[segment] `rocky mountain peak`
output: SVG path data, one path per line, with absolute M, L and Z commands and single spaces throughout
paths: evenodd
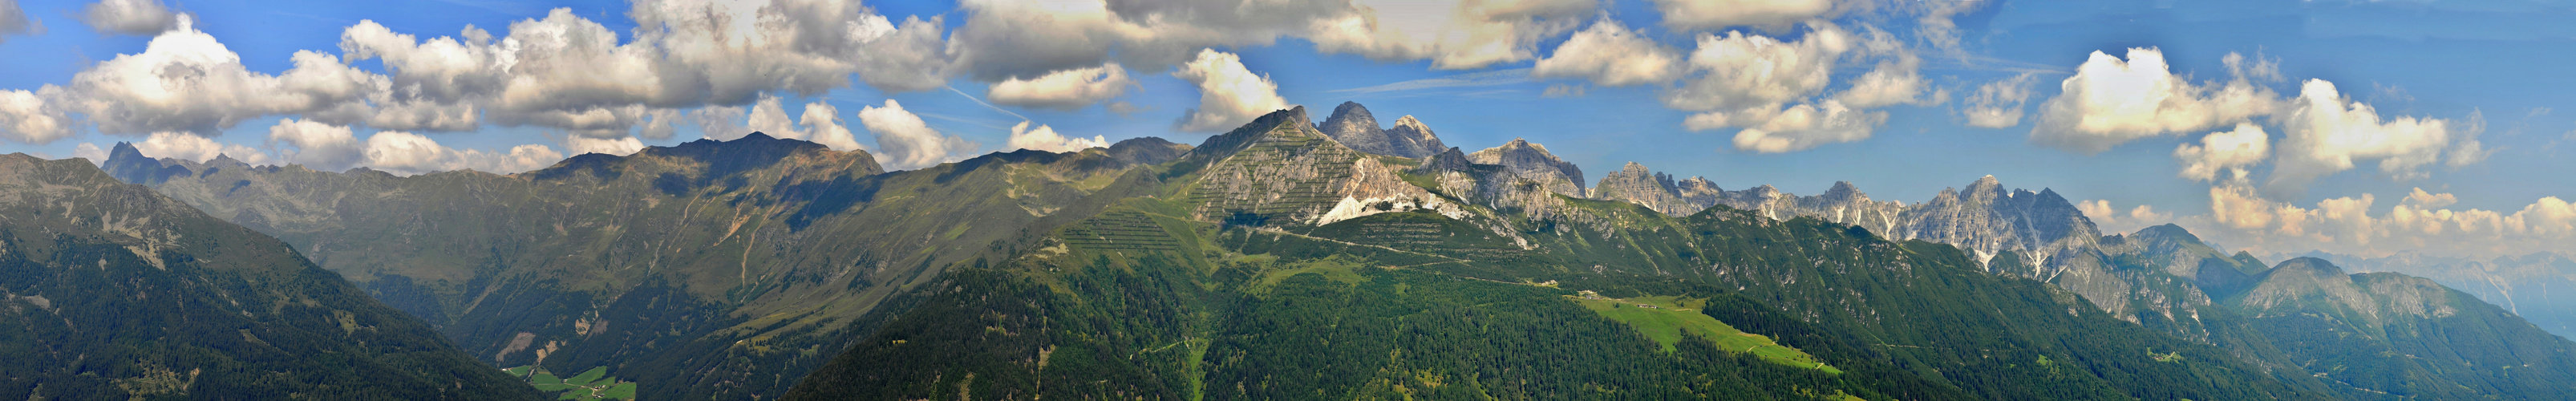
M 1551 187 L 1551 191 L 1569 196 L 1582 197 L 1584 177 L 1580 169 L 1572 163 L 1565 162 L 1548 152 L 1544 146 L 1531 143 L 1523 139 L 1517 138 L 1503 145 L 1479 151 L 1468 155 L 1471 162 L 1478 164 L 1499 165 L 1523 177 Z M 1558 188 L 1556 180 L 1562 180 L 1562 188 Z
M 1381 130 L 1380 126 L 1368 109 L 1359 103 L 1346 101 L 1337 106 L 1327 119 L 1316 125 L 1317 129 L 1336 137 L 1357 133 Z
M 1404 153 L 1398 156 L 1413 157 L 1421 157 L 1436 153 L 1447 147 L 1433 132 L 1429 127 L 1411 115 L 1406 115 L 1396 121 L 1394 127 L 1386 130 L 1385 134 L 1390 141 L 1400 144 Z
M 1421 174 L 1427 174 L 1448 171 L 1467 171 L 1471 164 L 1466 155 L 1460 148 L 1450 147 L 1443 151 L 1432 155 L 1422 160 L 1412 171 Z
M 1367 108 L 1355 102 L 1345 102 L 1337 106 L 1329 118 L 1313 126 L 1333 140 L 1353 149 L 1364 153 L 1414 158 L 1427 157 L 1445 148 L 1426 125 L 1409 115 L 1400 118 L 1393 129 L 1382 129 Z
M 1991 202 L 1997 199 L 2009 197 L 2008 193 L 1994 176 L 1987 175 L 1971 183 L 1960 191 L 1960 196 L 1966 200 L 1978 202 Z
M 1838 181 L 1827 191 L 1822 195 L 1825 199 L 1834 200 L 1867 199 L 1865 195 L 1858 190 L 1855 185 L 1847 181 Z
M 1696 212 L 1706 207 L 1683 196 L 1668 174 L 1653 173 L 1643 165 L 1632 161 L 1625 164 L 1621 170 L 1606 174 L 1592 190 L 1592 198 L 1597 199 L 1623 201 L 1644 206 L 1665 214 L 1682 215 Z
M 164 181 L 173 176 L 190 174 L 190 170 L 186 167 L 164 162 L 141 154 L 137 148 L 128 142 L 118 142 L 112 149 L 108 158 L 99 162 L 99 167 L 113 177 L 123 182 L 150 185 Z
M 1390 130 L 1410 129 L 1419 131 L 1426 134 L 1430 133 L 1430 129 L 1413 115 L 1404 115 L 1394 122 L 1393 126 Z

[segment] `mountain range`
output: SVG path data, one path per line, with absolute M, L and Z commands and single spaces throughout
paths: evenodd
M 1962 399 L 2562 399 L 2561 383 L 2576 383 L 2576 350 L 2513 313 L 2426 279 L 2383 273 L 2348 274 L 2324 258 L 2268 262 L 2243 252 L 2227 253 L 2172 225 L 2106 235 L 2054 191 L 2009 190 L 1989 176 L 1921 203 L 1874 200 L 1847 182 L 1810 197 L 1761 186 L 1729 191 L 1704 178 L 1675 179 L 1633 162 L 1587 186 L 1581 169 L 1522 139 L 1474 152 L 1444 145 L 1423 122 L 1408 115 L 1386 129 L 1359 103 L 1344 103 L 1320 124 L 1299 108 L 1272 113 L 1193 147 L 1146 137 L 1073 153 L 1004 152 L 912 171 L 885 172 L 870 155 L 754 133 L 736 141 L 701 140 L 622 156 L 587 154 L 529 173 L 444 172 L 416 175 L 148 158 L 121 144 L 100 164 L 108 174 L 276 239 L 431 328 L 483 363 L 576 371 L 596 366 L 640 383 L 646 397 L 743 399 L 1100 398 L 1680 398 L 1721 393 L 1754 398 Z
M 539 400 L 536 390 L 468 356 L 423 322 L 374 300 L 360 288 L 306 261 L 290 245 L 213 217 L 142 186 L 118 182 L 88 162 L 76 160 L 45 161 L 22 154 L 0 155 L 0 304 L 0 397 L 31 400 L 214 399 L 290 399 Z

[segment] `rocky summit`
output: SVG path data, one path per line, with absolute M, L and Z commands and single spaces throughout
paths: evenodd
M 1351 149 L 1362 153 L 1410 158 L 1418 158 L 1430 156 L 1446 148 L 1429 127 L 1411 115 L 1404 116 L 1395 121 L 1393 128 L 1383 128 L 1367 108 L 1356 102 L 1344 102 L 1335 108 L 1330 116 L 1314 127 L 1330 138 Z

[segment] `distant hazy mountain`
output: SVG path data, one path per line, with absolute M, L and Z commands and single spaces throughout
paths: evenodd
M 2322 258 L 2356 272 L 2392 272 L 2427 278 L 2506 309 L 2559 336 L 2576 338 L 2576 250 L 2500 256 L 2485 259 L 2405 254 L 2376 258 L 2368 258 L 2322 253 L 2298 255 Z
M 2305 368 L 2320 377 L 2355 388 L 2351 398 L 2426 399 L 2570 399 L 2569 383 L 2576 383 L 2576 344 L 2548 333 L 2509 312 L 2423 278 L 2391 273 L 2348 274 L 2328 261 L 2302 257 L 2285 261 L 2258 276 L 2256 285 L 2231 301 Z
M 23 154 L 0 155 L 0 304 L 0 398 L 36 400 L 73 399 L 271 399 L 408 400 L 540 399 L 534 388 L 466 355 L 421 321 L 381 304 L 337 275 L 307 262 L 284 242 L 215 218 L 142 186 L 121 183 L 84 160 L 43 161 Z
M 733 141 L 702 140 L 620 156 L 586 153 L 545 169 L 510 175 L 457 171 L 402 177 L 375 171 L 323 172 L 297 167 L 253 167 L 222 158 L 205 164 L 149 159 L 120 144 L 106 165 L 119 176 L 280 238 L 396 307 L 429 320 L 476 357 L 500 366 L 538 364 L 560 373 L 607 366 L 611 375 L 638 382 L 645 398 L 770 398 L 841 348 L 845 338 L 874 327 L 860 317 L 938 277 L 951 266 L 972 265 L 1020 250 L 1016 243 L 1060 219 L 1084 217 L 1108 202 L 1147 194 L 1114 192 L 1126 180 L 1154 180 L 1153 175 L 1128 174 L 1130 166 L 1164 162 L 1188 147 L 1154 139 L 1129 140 L 1111 148 L 1061 154 L 1031 151 L 1001 153 L 918 170 L 887 173 L 865 152 L 837 152 L 812 143 L 753 134 Z

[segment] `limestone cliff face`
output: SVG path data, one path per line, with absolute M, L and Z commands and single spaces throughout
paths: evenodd
M 1425 158 L 1410 171 L 1417 174 L 1433 175 L 1443 172 L 1461 172 L 1468 171 L 1471 167 L 1471 163 L 1467 160 L 1467 156 L 1458 148 L 1452 146 L 1445 151 L 1433 154 Z
M 1476 164 L 1501 166 L 1516 185 L 1535 186 L 1548 192 L 1579 198 L 1584 196 L 1583 175 L 1578 167 L 1562 160 L 1549 153 L 1544 146 L 1530 143 L 1523 139 L 1516 139 L 1501 146 L 1486 149 L 1467 155 L 1470 162 Z
M 1426 157 L 1437 153 L 1445 148 L 1428 127 L 1409 114 L 1397 120 L 1393 129 L 1382 128 L 1368 109 L 1356 102 L 1345 102 L 1335 108 L 1334 112 L 1323 122 L 1314 126 L 1326 136 L 1353 150 L 1363 153 L 1414 158 Z
M 1644 166 L 1630 161 L 1620 170 L 1606 174 L 1591 190 L 1591 199 L 1618 200 L 1633 203 L 1670 215 L 1687 215 L 1706 208 L 1709 203 L 1695 203 L 1683 196 L 1671 175 L 1651 172 Z
M 1404 115 L 1394 122 L 1392 127 L 1386 130 L 1385 134 L 1389 141 L 1400 146 L 1403 153 L 1396 156 L 1415 157 L 1422 157 L 1437 153 L 1449 147 L 1440 140 L 1429 127 L 1411 115 Z
M 1767 185 L 1733 191 L 1723 190 L 1703 178 L 1674 181 L 1668 175 L 1652 174 L 1643 166 L 1633 163 L 1605 177 L 1590 198 L 1631 202 L 1669 214 L 1687 215 L 1717 204 L 1753 212 L 1766 217 L 1785 220 L 1802 216 L 1857 226 L 1894 240 L 1919 240 L 1949 244 L 1965 250 L 1995 273 L 2022 276 L 2054 284 L 2081 295 L 2109 312 L 2127 311 L 2137 299 L 2200 299 L 2185 304 L 2207 305 L 2207 297 L 2192 289 L 2192 295 L 2138 294 L 2147 278 L 2117 274 L 2109 264 L 2097 229 L 2070 202 L 2051 191 L 2006 190 L 1990 175 L 1959 189 L 1947 189 L 1931 201 L 1918 204 L 1875 200 L 1848 182 L 1839 182 L 1820 196 L 1797 196 Z
M 1339 143 L 1308 124 L 1302 108 L 1271 113 L 1238 130 L 1209 140 L 1208 144 L 1197 148 L 1191 156 L 1207 162 L 1190 195 L 1198 205 L 1194 218 L 1250 226 L 1321 225 L 1373 214 L 1428 209 L 1463 218 L 1463 209 L 1399 178 L 1396 170 Z M 1365 116 L 1343 116 L 1351 120 Z M 1355 103 L 1344 106 L 1355 110 Z
M 1507 214 L 1517 214 L 1538 220 L 1559 218 L 1566 208 L 1560 196 L 1581 199 L 1585 193 L 1579 181 L 1581 174 L 1578 168 L 1548 153 L 1545 148 L 1522 140 L 1516 140 L 1504 145 L 1465 155 L 1455 148 L 1427 157 L 1410 172 L 1431 177 L 1439 193 Z

